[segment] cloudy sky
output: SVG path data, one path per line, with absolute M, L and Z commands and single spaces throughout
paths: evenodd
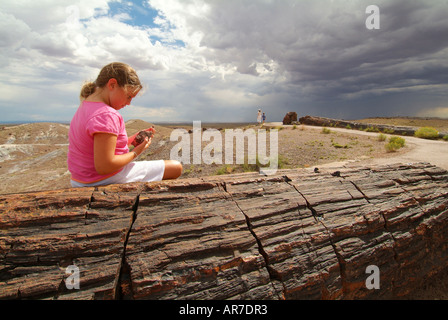
M 144 93 L 134 99 L 133 103 L 121 112 L 126 120 L 137 118 L 149 121 L 255 121 L 258 107 L 266 112 L 268 121 L 281 121 L 287 111 L 296 111 L 299 116 L 314 115 L 347 119 L 357 119 L 370 116 L 436 116 L 448 118 L 448 0 L 180 0 L 115 1 L 103 0 L 15 0 L 0 2 L 0 121 L 70 121 L 79 104 L 79 91 L 84 81 L 93 81 L 103 65 L 115 61 L 126 62 L 134 67 L 145 85 Z M 371 5 L 376 5 L 380 13 L 365 10 Z

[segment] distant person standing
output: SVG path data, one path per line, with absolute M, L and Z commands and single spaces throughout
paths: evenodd
M 266 116 L 264 112 L 263 111 L 262 118 L 262 123 L 264 124 L 266 120 Z
M 261 109 L 258 109 L 257 120 L 258 124 L 261 124 L 262 120 L 262 113 Z

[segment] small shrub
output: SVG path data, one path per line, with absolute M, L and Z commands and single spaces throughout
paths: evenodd
M 448 141 L 448 135 L 445 135 L 443 138 L 443 140 Z
M 322 130 L 322 132 L 320 133 L 327 134 L 331 133 L 331 130 L 325 127 L 323 127 Z
M 385 147 L 388 153 L 389 152 L 394 152 L 403 147 L 404 147 L 405 143 L 405 141 L 404 139 L 400 137 L 394 136 L 389 139 L 389 143 L 386 144 Z
M 332 143 L 333 147 L 338 148 L 342 148 L 346 149 L 350 147 L 346 144 L 347 145 L 342 145 L 338 143 L 334 142 Z
M 405 139 L 401 137 L 395 136 L 389 138 L 389 142 L 395 143 L 399 145 L 401 146 L 399 147 L 404 147 L 405 143 Z
M 216 174 L 218 175 L 229 174 L 233 172 L 233 168 L 230 165 L 226 164 L 226 165 L 217 170 Z
M 381 134 L 378 135 L 378 141 L 382 142 L 385 141 L 386 141 L 387 137 L 386 135 L 381 133 Z
M 389 128 L 386 128 L 381 132 L 388 134 L 394 134 L 395 130 L 394 132 L 394 129 Z
M 190 167 L 188 168 L 184 167 L 182 174 L 184 175 L 188 175 L 194 171 L 194 165 L 190 165 Z
M 282 155 L 279 154 L 278 157 L 278 169 L 280 169 L 285 168 L 288 164 L 289 166 L 289 162 L 287 158 Z
M 266 168 L 270 167 L 271 163 L 270 160 L 266 163 L 268 164 L 263 164 L 262 165 L 257 155 L 256 159 L 256 163 L 254 164 L 249 164 L 246 156 L 244 163 L 241 166 L 243 171 L 246 172 L 254 172 L 258 171 L 262 168 Z M 289 163 L 287 159 L 283 156 L 279 154 L 277 158 L 277 169 L 281 169 L 288 165 Z
M 420 138 L 429 139 L 438 139 L 439 135 L 438 131 L 434 128 L 430 127 L 421 127 L 415 132 L 415 136 Z

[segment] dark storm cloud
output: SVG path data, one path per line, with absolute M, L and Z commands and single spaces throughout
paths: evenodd
M 278 63 L 278 72 L 284 73 L 289 79 L 287 84 L 294 87 L 298 101 L 306 97 L 322 101 L 337 99 L 345 101 L 366 96 L 386 95 L 426 90 L 440 90 L 439 85 L 446 84 L 448 79 L 448 1 L 427 1 L 391 0 L 374 2 L 380 8 L 380 30 L 368 30 L 364 24 L 368 16 L 365 11 L 372 1 L 228 1 L 209 2 L 212 9 L 206 19 L 197 18 L 190 21 L 191 25 L 205 32 L 201 45 L 208 50 L 208 57 L 218 63 L 229 63 L 237 66 L 237 72 L 259 76 L 254 66 L 261 67 L 271 60 Z

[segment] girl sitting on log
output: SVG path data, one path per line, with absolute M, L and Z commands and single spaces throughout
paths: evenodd
M 87 83 L 82 87 L 80 95 L 81 103 L 71 122 L 69 133 L 68 168 L 71 173 L 71 185 L 75 187 L 94 186 L 133 182 L 147 182 L 178 178 L 182 172 L 182 166 L 180 162 L 172 160 L 141 161 L 133 162 L 137 157 L 148 148 L 151 143 L 151 138 L 147 137 L 139 145 L 135 143 L 136 134 L 128 138 L 125 128 L 124 120 L 118 111 L 131 103 L 133 99 L 143 87 L 134 69 L 125 63 L 115 62 L 103 67 L 95 81 Z M 137 145 L 130 153 L 129 148 L 130 144 Z M 155 133 L 153 127 L 144 131 Z

